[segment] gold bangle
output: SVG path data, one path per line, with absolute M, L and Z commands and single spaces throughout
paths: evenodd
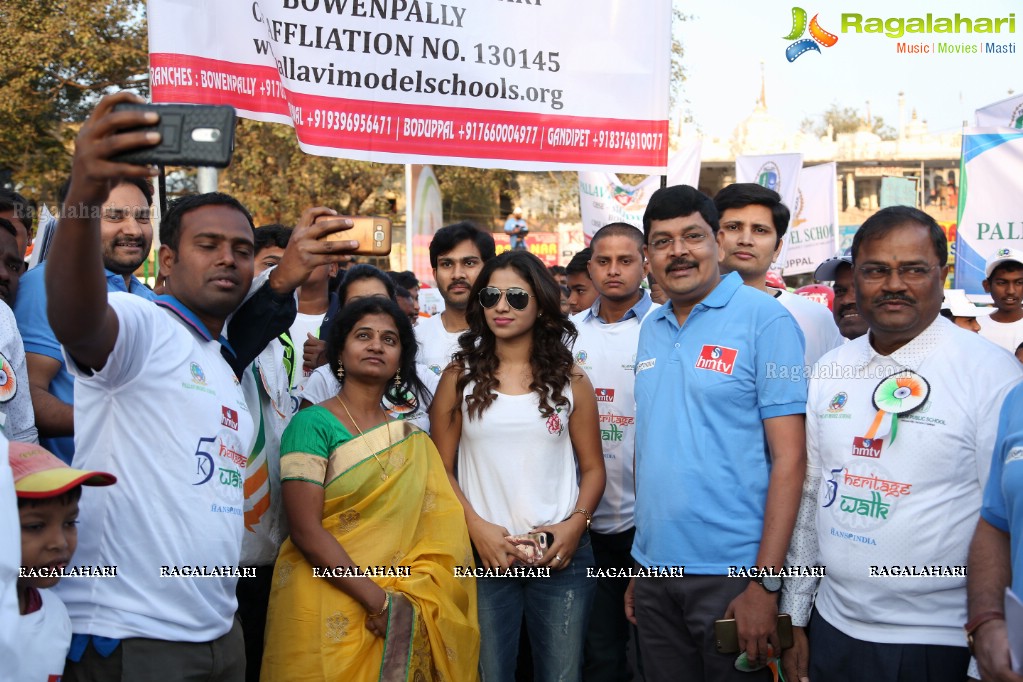
M 384 615 L 387 611 L 390 605 L 390 593 L 385 591 L 385 600 L 383 605 L 380 611 L 374 614 L 368 614 L 368 618 L 376 618 Z
M 570 516 L 580 513 L 584 515 L 586 526 L 587 532 L 590 528 L 592 516 L 585 508 L 576 508 Z

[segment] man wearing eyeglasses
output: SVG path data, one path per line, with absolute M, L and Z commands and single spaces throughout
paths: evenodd
M 652 272 L 670 300 L 646 316 L 640 331 L 635 366 L 636 433 L 634 539 L 631 553 L 640 568 L 684 566 L 684 577 L 635 576 L 626 595 L 626 614 L 638 628 L 639 649 L 647 682 L 759 681 L 772 679 L 766 668 L 750 674 L 736 669 L 737 652 L 717 652 L 714 621 L 734 618 L 738 643 L 753 665 L 761 666 L 780 648 L 776 630 L 779 578 L 799 502 L 805 460 L 803 415 L 806 395 L 803 337 L 792 315 L 777 300 L 744 284 L 739 274 L 719 274 L 718 213 L 711 198 L 688 186 L 674 186 L 653 193 L 644 215 L 645 251 Z
M 801 506 L 786 563 L 794 566 L 819 564 L 827 568 L 813 604 L 817 578 L 796 577 L 785 580 L 780 609 L 793 615 L 796 646 L 784 654 L 785 678 L 818 682 L 898 681 L 963 682 L 970 657 L 963 629 L 975 630 L 980 624 L 966 622 L 966 555 L 989 471 L 1001 402 L 1023 373 L 1014 357 L 940 316 L 948 248 L 944 233 L 931 217 L 913 207 L 884 208 L 865 221 L 853 239 L 852 262 L 857 305 L 870 331 L 827 354 L 818 362 L 810 379 L 807 409 L 807 466 Z

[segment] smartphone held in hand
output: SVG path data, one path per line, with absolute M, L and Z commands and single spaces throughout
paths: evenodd
M 232 157 L 236 119 L 234 108 L 230 106 L 171 104 L 144 104 L 122 103 L 115 106 L 115 111 L 135 110 L 156 112 L 160 117 L 158 124 L 134 129 L 142 131 L 155 131 L 161 133 L 161 142 L 156 146 L 127 151 L 112 157 L 113 161 L 141 165 L 227 167 Z
M 734 619 L 715 620 L 714 626 L 717 652 L 722 653 L 735 653 L 739 651 L 739 646 L 737 626 Z M 782 649 L 790 648 L 793 644 L 792 622 L 790 614 L 780 613 L 777 617 L 777 630 L 779 642 Z
M 326 241 L 343 240 L 353 240 L 358 242 L 359 246 L 353 253 L 358 255 L 375 256 L 383 256 L 389 254 L 391 250 L 392 234 L 391 222 L 388 218 L 370 216 L 366 217 L 348 217 L 355 225 L 350 229 L 331 233 L 322 238 Z
M 553 534 L 546 532 L 536 532 L 507 537 L 511 542 L 516 545 L 519 550 L 529 558 L 528 564 L 532 565 L 543 558 L 547 549 L 553 544 Z M 516 562 L 517 566 L 522 562 Z

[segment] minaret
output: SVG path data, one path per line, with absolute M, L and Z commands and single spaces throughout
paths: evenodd
M 766 97 L 765 74 L 765 64 L 764 60 L 760 60 L 761 78 L 761 86 L 760 95 L 757 104 L 757 108 L 765 111 L 767 110 Z
M 900 91 L 898 95 L 899 125 L 898 135 L 900 141 L 905 139 L 905 99 L 904 92 Z

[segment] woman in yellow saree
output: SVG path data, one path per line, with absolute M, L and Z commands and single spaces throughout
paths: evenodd
M 472 567 L 471 549 L 462 509 L 454 494 L 439 456 L 427 434 L 407 422 L 390 420 L 380 405 L 385 393 L 394 406 L 428 394 L 415 377 L 415 339 L 407 317 L 389 300 L 376 297 L 353 302 L 344 308 L 332 327 L 327 347 L 332 367 L 341 379 L 342 389 L 330 400 L 298 412 L 283 436 L 281 454 L 282 491 L 292 535 L 283 544 L 275 567 L 268 616 L 261 680 L 413 681 L 470 682 L 477 679 L 479 639 L 474 578 L 463 575 Z

